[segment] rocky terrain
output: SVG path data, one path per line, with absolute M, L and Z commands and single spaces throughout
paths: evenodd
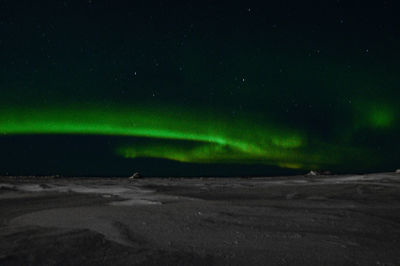
M 380 173 L 376 174 L 339 176 L 329 175 L 259 178 L 150 178 L 130 180 L 119 178 L 62 178 L 0 177 L 0 265 L 245 265 L 400 265 L 400 175 L 395 173 Z

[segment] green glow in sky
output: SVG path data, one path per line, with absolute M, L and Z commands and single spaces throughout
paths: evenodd
M 300 1 L 257 1 L 250 6 L 244 1 L 234 1 L 227 5 L 221 1 L 213 1 L 212 6 L 199 1 L 186 1 L 182 4 L 166 3 L 156 7 L 149 1 L 86 1 L 52 1 L 27 5 L 10 0 L 0 2 L 0 168 L 0 174 L 10 173 L 17 174 L 122 175 L 131 174 L 133 168 L 145 175 L 238 175 L 273 175 L 277 173 L 301 173 L 278 168 L 305 169 L 325 169 L 340 172 L 392 171 L 400 167 L 399 122 L 400 111 L 399 50 L 398 17 L 391 4 L 351 5 L 329 1 L 311 7 Z
M 107 109 L 95 107 L 87 108 L 68 107 L 64 108 L 24 109 L 3 109 L 0 113 L 0 133 L 6 134 L 88 134 L 143 137 L 156 138 L 199 141 L 231 146 L 241 150 L 251 150 L 256 153 L 263 146 L 271 145 L 276 147 L 295 148 L 302 145 L 302 136 L 297 132 L 290 132 L 282 128 L 263 125 L 254 126 L 251 121 L 227 121 L 222 117 L 218 117 L 200 112 L 193 114 L 180 112 L 173 109 L 154 108 L 119 108 Z M 258 142 L 248 141 L 252 139 L 258 139 Z
M 384 107 L 382 108 L 377 108 L 370 111 L 369 118 L 370 122 L 373 127 L 380 128 L 385 128 L 389 127 L 393 124 L 394 120 L 394 116 L 390 110 Z
M 271 147 L 255 151 L 250 149 L 246 151 L 238 149 L 232 146 L 206 143 L 196 143 L 196 145 L 181 145 L 164 143 L 162 144 L 146 146 L 140 145 L 131 145 L 123 146 L 117 149 L 117 153 L 127 158 L 161 158 L 179 161 L 181 162 L 200 163 L 257 163 L 275 165 L 285 165 L 285 168 L 302 168 L 302 164 L 298 161 L 302 161 L 304 157 L 296 158 L 296 155 L 300 155 L 295 150 L 275 147 Z
M 396 120 L 395 114 L 395 110 L 393 106 L 386 103 L 378 102 L 362 102 L 357 105 L 356 112 L 358 118 L 362 118 L 356 123 L 356 128 L 361 128 L 382 129 L 389 129 L 395 126 Z
M 126 158 L 159 158 L 188 163 L 231 163 L 272 165 L 284 168 L 305 169 L 325 168 L 343 163 L 357 153 L 360 160 L 365 157 L 367 153 L 361 153 L 359 148 L 342 148 L 348 145 L 324 142 L 315 135 L 311 138 L 305 131 L 297 130 L 249 116 L 243 116 L 234 118 L 210 112 L 201 111 L 194 108 L 189 111 L 170 106 L 154 107 L 150 108 L 138 106 L 134 108 L 113 106 L 103 107 L 94 104 L 83 107 L 77 105 L 58 107 L 28 108 L 0 108 L 0 133 L 6 135 L 65 134 L 123 136 L 147 139 L 156 141 L 134 142 L 128 138 L 113 147 L 116 155 Z M 371 127 L 385 127 L 390 126 L 394 119 L 390 112 L 385 109 L 378 109 L 370 108 L 364 115 Z M 357 129 L 356 125 L 353 129 L 348 129 L 350 137 Z
M 299 151 L 307 142 L 304 134 L 275 125 L 262 123 L 255 123 L 249 119 L 233 119 L 201 112 L 193 113 L 184 113 L 172 108 L 110 108 L 106 109 L 93 106 L 86 108 L 70 106 L 62 108 L 24 109 L 5 108 L 0 111 L 0 133 L 9 135 L 30 134 L 65 134 L 127 136 L 171 140 L 189 141 L 197 145 L 193 146 L 183 145 L 179 146 L 153 145 L 130 147 L 116 147 L 117 154 L 127 158 L 148 157 L 169 159 L 184 162 L 208 163 L 219 162 L 233 162 L 299 165 L 300 157 Z

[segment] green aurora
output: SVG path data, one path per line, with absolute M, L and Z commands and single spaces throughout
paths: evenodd
M 252 117 L 231 117 L 193 110 L 184 112 L 180 109 L 175 107 L 154 107 L 150 108 L 142 107 L 130 108 L 112 107 L 102 108 L 97 105 L 90 105 L 86 109 L 75 105 L 61 107 L 36 108 L 2 108 L 0 114 L 0 133 L 7 135 L 67 134 L 80 135 L 98 135 L 136 137 L 163 140 L 152 143 L 134 143 L 127 141 L 118 145 L 114 149 L 116 154 L 128 158 L 160 158 L 187 163 L 236 163 L 273 165 L 285 168 L 304 169 L 332 168 L 342 165 L 355 154 L 363 154 L 357 159 L 352 158 L 354 163 L 369 156 L 365 148 L 354 148 L 346 147 L 346 143 L 325 143 L 311 134 L 302 130 L 298 130 Z M 375 106 L 359 117 L 364 117 L 356 127 L 348 131 L 351 136 L 359 130 L 382 128 L 386 129 L 394 124 L 395 119 L 388 108 L 379 108 Z

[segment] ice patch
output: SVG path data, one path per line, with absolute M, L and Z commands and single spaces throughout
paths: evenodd
M 126 200 L 115 201 L 108 204 L 115 206 L 149 205 L 162 204 L 161 201 L 164 200 L 171 200 L 171 198 L 176 198 L 166 195 L 155 195 L 154 191 L 142 189 L 137 187 L 131 186 L 128 187 L 119 185 L 87 185 L 87 186 L 72 184 L 59 185 L 49 184 L 44 185 L 34 184 L 25 184 L 16 186 L 16 189 L 27 192 L 57 192 L 66 193 L 71 192 L 89 194 L 97 194 L 101 195 L 106 198 L 109 198 L 115 196 Z M 1 184 L 0 186 L 7 187 L 14 187 L 7 184 Z
M 142 199 L 133 199 L 129 200 L 117 201 L 109 203 L 109 205 L 118 206 L 124 206 L 141 205 L 161 205 L 161 202 L 155 201 L 146 200 Z

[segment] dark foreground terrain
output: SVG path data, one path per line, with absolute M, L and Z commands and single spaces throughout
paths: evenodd
M 231 178 L 183 179 L 144 179 L 129 183 L 127 179 L 74 179 L 0 178 L 0 265 L 400 265 L 400 175 L 392 173 L 349 176 L 330 176 L 235 179 Z

